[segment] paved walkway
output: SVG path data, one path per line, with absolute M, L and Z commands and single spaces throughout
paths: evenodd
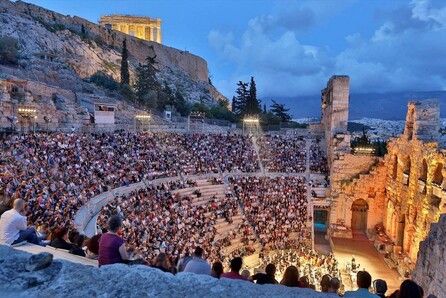
M 388 287 L 387 295 L 390 295 L 394 290 L 398 289 L 403 279 L 399 275 L 396 270 L 391 270 L 384 261 L 382 256 L 378 253 L 373 245 L 372 241 L 369 241 L 364 233 L 354 233 L 353 239 L 339 238 L 332 238 L 334 246 L 332 251 L 339 262 L 339 264 L 341 271 L 345 272 L 346 261 L 351 261 L 353 254 L 357 264 L 360 264 L 360 269 L 364 269 L 370 273 L 373 280 L 380 278 L 386 280 Z M 356 290 L 356 285 L 351 285 L 350 279 L 346 278 L 347 274 L 343 275 L 344 282 L 348 291 L 351 287 Z

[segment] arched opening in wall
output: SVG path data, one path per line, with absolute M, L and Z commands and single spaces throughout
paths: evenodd
M 314 209 L 314 225 L 315 231 L 320 231 L 325 232 L 327 231 L 328 217 L 328 211 L 326 210 L 320 210 L 316 209 L 315 211 Z
M 438 163 L 434 173 L 433 180 L 433 184 L 437 185 L 435 186 L 441 187 L 443 182 L 443 175 L 442 173 L 443 169 L 443 165 L 442 163 Z
M 407 136 L 408 140 L 412 140 L 413 139 L 414 121 L 414 115 L 415 111 L 414 108 L 410 108 L 410 109 L 408 112 L 408 116 L 406 120 L 405 135 Z
M 351 208 L 352 214 L 351 226 L 352 230 L 357 231 L 361 231 L 365 232 L 367 228 L 367 221 L 368 211 L 369 207 L 367 203 L 364 199 L 359 199 L 354 201 Z
M 415 229 L 414 231 L 413 225 L 406 225 L 404 237 L 403 250 L 404 252 L 409 253 L 411 249 L 414 237 Z
M 322 251 L 325 253 L 330 253 L 330 244 L 327 239 L 327 230 L 329 219 L 329 213 L 328 209 L 315 209 L 313 213 L 314 223 L 314 246 L 317 251 Z
M 393 169 L 392 178 L 394 180 L 396 180 L 397 176 L 398 166 L 398 156 L 396 155 L 394 155 Z
M 422 165 L 421 174 L 419 179 L 424 182 L 428 181 L 427 180 L 428 168 L 427 163 L 425 159 L 423 159 Z
M 404 163 L 403 174 L 403 181 L 402 181 L 404 185 L 408 185 L 409 183 L 411 167 L 411 161 L 410 157 L 407 157 Z
M 403 246 L 404 240 L 405 222 L 405 216 L 403 215 L 399 217 L 397 226 L 397 230 L 396 245 L 399 246 Z
M 425 159 L 423 159 L 422 164 L 420 176 L 418 180 L 418 189 L 419 193 L 425 194 L 426 192 L 426 184 L 428 171 L 428 167 L 427 163 Z

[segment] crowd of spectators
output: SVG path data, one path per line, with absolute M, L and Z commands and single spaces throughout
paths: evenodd
M 241 202 L 245 219 L 245 233 L 250 237 L 250 226 L 253 227 L 253 231 L 263 247 L 270 249 L 284 249 L 290 239 L 291 233 L 294 233 L 293 238 L 299 242 L 305 242 L 311 235 L 307 225 L 308 216 L 307 211 L 307 189 L 304 177 L 229 177 L 228 179 L 232 186 L 237 199 Z
M 187 266 L 192 261 L 206 263 L 206 259 L 214 262 L 205 268 L 215 277 L 249 280 L 249 272 L 238 273 L 242 266 L 242 256 L 255 252 L 252 244 L 258 241 L 262 247 L 261 260 L 268 270 L 259 280 L 278 283 L 271 275 L 271 262 L 276 263 L 274 272 L 283 274 L 282 285 L 305 287 L 329 274 L 334 275 L 323 289 L 335 288 L 338 273 L 336 260 L 299 249 L 309 238 L 305 179 L 301 177 L 260 178 L 256 177 L 229 177 L 235 197 L 229 193 L 222 198 L 213 197 L 195 205 L 191 196 L 172 195 L 173 190 L 195 185 L 193 181 L 173 181 L 156 186 L 149 184 L 145 188 L 117 198 L 102 210 L 99 220 L 105 232 L 88 239 L 71 228 L 76 211 L 96 195 L 108 190 L 144 180 L 192 174 L 227 172 L 258 172 L 260 167 L 251 137 L 233 134 L 185 134 L 171 133 L 149 134 L 125 133 L 95 134 L 55 134 L 14 135 L 1 142 L 2 158 L 0 165 L 0 190 L 8 200 L 23 199 L 26 203 L 24 210 L 29 223 L 39 225 L 35 235 L 51 241 L 50 246 L 68 250 L 74 254 L 99 259 L 103 265 L 113 263 L 118 259 L 104 262 L 101 258 L 101 244 L 108 243 L 119 248 L 121 261 L 143 259 L 145 263 L 167 272 L 188 271 Z M 275 136 L 259 138 L 260 155 L 268 172 L 303 173 L 306 169 L 306 142 L 303 138 Z M 239 204 L 243 213 L 243 221 L 238 227 L 244 246 L 224 256 L 220 246 L 229 246 L 235 234 L 216 237 L 215 221 L 221 217 L 230 224 L 239 211 Z M 311 173 L 328 173 L 327 162 L 318 140 L 311 142 L 309 161 Z M 402 282 L 400 294 L 415 289 L 411 282 Z M 223 263 L 230 263 L 230 272 L 223 273 Z M 220 178 L 211 178 L 212 184 L 222 184 Z M 115 219 L 114 225 L 106 224 L 109 219 Z M 306 278 L 299 278 L 299 272 L 303 272 Z M 196 249 L 197 244 L 204 248 L 200 251 Z M 179 265 L 188 256 L 189 261 Z M 126 247 L 126 254 L 120 252 Z
M 174 195 L 166 184 L 159 186 L 149 185 L 145 188 L 124 196 L 118 197 L 103 208 L 98 218 L 99 225 L 105 229 L 108 218 L 114 214 L 118 214 L 123 219 L 121 232 L 128 245 L 133 248 L 146 260 L 153 260 L 160 252 L 167 253 L 170 257 L 172 263 L 174 258 L 184 254 L 191 255 L 197 243 L 203 247 L 209 259 L 225 260 L 225 256 L 221 253 L 221 248 L 231 244 L 231 238 L 225 237 L 216 239 L 217 231 L 214 226 L 217 219 L 222 218 L 229 224 L 233 215 L 238 214 L 238 206 L 234 197 L 230 194 L 220 197 L 213 196 L 199 204 L 195 204 L 191 195 L 182 196 L 178 193 Z
M 160 133 L 156 135 L 157 141 L 164 151 L 169 152 L 169 156 L 177 160 L 183 174 L 196 174 L 226 172 L 258 172 L 260 168 L 258 163 L 258 159 L 250 136 L 237 134 L 202 134 Z
M 259 258 L 260 267 L 264 267 L 271 263 L 275 265 L 276 269 L 275 276 L 282 276 L 287 268 L 290 266 L 295 266 L 304 277 L 308 280 L 309 284 L 318 287 L 318 283 L 324 275 L 328 274 L 334 277 L 341 278 L 341 274 L 338 266 L 338 262 L 332 254 L 325 256 L 326 255 L 321 255 L 314 251 L 306 245 L 302 243 L 294 243 L 294 244 L 285 249 L 277 250 L 266 250 L 261 252 Z
M 141 181 L 167 177 L 174 177 L 180 174 L 194 174 L 218 172 L 218 167 L 223 171 L 240 171 L 245 172 L 258 171 L 259 167 L 254 149 L 250 137 L 236 134 L 190 134 L 170 133 L 148 134 L 126 133 L 94 134 L 40 134 L 16 135 L 4 140 L 0 144 L 2 151 L 2 162 L 0 166 L 0 189 L 8 199 L 23 198 L 26 202 L 26 212 L 29 222 L 38 225 L 45 223 L 54 228 L 60 226 L 71 227 L 73 218 L 78 209 L 96 195 L 110 189 Z
M 329 174 L 328 173 L 329 171 L 327 159 L 325 153 L 322 148 L 321 145 L 321 140 L 319 139 L 314 139 L 316 140 L 311 140 L 310 151 L 309 150 L 310 160 L 310 169 L 311 173 Z
M 257 143 L 259 147 L 259 154 L 265 169 L 265 171 L 270 172 L 293 173 L 302 173 L 306 171 L 306 161 L 307 157 L 306 146 L 306 140 L 302 137 L 291 135 L 282 136 L 280 135 L 276 135 L 272 136 L 262 136 L 257 139 Z

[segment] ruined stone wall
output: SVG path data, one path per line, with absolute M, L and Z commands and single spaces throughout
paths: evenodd
M 438 140 L 439 118 L 440 111 L 438 101 L 434 100 L 409 102 L 404 134 L 399 137 L 390 141 L 388 145 L 388 155 L 384 158 L 387 166 L 387 181 L 384 220 L 384 226 L 390 238 L 414 261 L 417 257 L 419 243 L 427 237 L 430 224 L 438 221 L 441 213 L 446 213 L 446 150 L 439 148 Z
M 382 211 L 382 207 L 384 203 L 384 196 L 386 167 L 376 156 L 346 154 L 339 157 L 339 159 L 334 161 L 332 165 L 331 187 L 332 193 L 332 200 L 330 218 L 330 223 L 343 226 L 349 231 L 351 229 L 352 213 L 352 204 L 357 200 L 363 199 L 367 202 L 368 208 L 367 224 L 366 229 L 372 229 L 377 224 L 383 222 Z M 351 233 L 347 233 L 344 235 L 340 234 L 336 235 L 349 237 Z
M 379 171 L 375 169 L 378 161 L 376 157 L 365 155 L 355 155 L 351 154 L 351 136 L 347 130 L 349 106 L 349 84 L 350 80 L 348 76 L 332 76 L 328 82 L 326 88 L 322 90 L 322 119 L 321 123 L 324 129 L 326 144 L 327 156 L 330 168 L 330 173 L 331 193 L 332 199 L 330 213 L 330 222 L 332 225 L 332 233 L 338 227 L 345 231 L 335 236 L 351 237 L 352 203 L 361 198 L 367 202 L 369 213 L 365 229 L 370 229 L 377 223 L 382 223 L 382 212 L 377 211 L 382 204 L 384 191 L 383 183 L 384 171 L 382 165 Z
M 437 143 L 440 138 L 440 111 L 439 104 L 438 100 L 434 99 L 428 99 L 430 100 L 416 101 L 412 101 L 408 103 L 408 112 L 406 118 L 406 124 L 405 128 L 404 135 L 408 140 L 415 139 L 427 142 L 436 141 Z
M 377 157 L 369 155 L 360 155 L 346 154 L 341 156 L 333 163 L 331 172 L 332 190 L 334 192 L 339 193 L 341 189 L 343 184 L 351 183 L 355 179 L 359 179 L 363 175 L 369 173 L 372 168 L 373 164 L 377 164 Z
M 440 218 L 438 223 L 431 224 L 430 231 L 426 239 L 420 243 L 420 248 L 418 254 L 418 258 L 415 269 L 412 274 L 412 278 L 421 286 L 422 286 L 426 295 L 432 294 L 438 297 L 446 297 L 446 249 L 445 251 L 446 243 L 446 214 L 443 214 Z
M 321 95 L 322 118 L 321 122 L 324 127 L 327 147 L 327 157 L 330 164 L 333 160 L 333 154 L 336 141 L 335 139 L 338 134 L 344 135 L 348 133 L 347 131 L 349 104 L 349 77 L 338 75 L 336 76 L 332 76 L 328 82 L 326 88 L 322 90 Z
M 384 225 L 388 234 L 394 241 L 397 246 L 401 246 L 403 251 L 415 260 L 417 256 L 419 243 L 428 236 L 430 223 L 437 222 L 441 213 L 446 213 L 446 150 L 438 150 L 438 143 L 427 143 L 417 140 L 408 140 L 404 135 L 390 142 L 388 146 L 388 155 L 384 158 L 387 166 L 387 188 L 385 204 Z

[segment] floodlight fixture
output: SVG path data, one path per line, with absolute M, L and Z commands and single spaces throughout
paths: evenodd
M 37 117 L 36 112 L 37 114 L 37 110 L 35 107 L 27 106 L 20 106 L 17 111 L 18 111 L 18 114 L 24 118 L 35 118 Z

